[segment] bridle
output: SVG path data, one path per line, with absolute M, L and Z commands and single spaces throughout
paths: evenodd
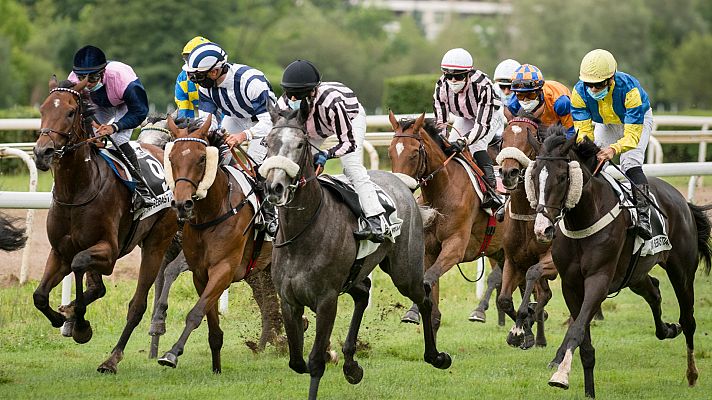
M 428 161 L 423 139 L 419 134 L 414 134 L 398 133 L 394 135 L 394 138 L 407 138 L 414 139 L 418 141 L 418 160 L 417 167 L 415 173 L 415 178 L 418 182 L 418 186 L 424 186 L 428 182 L 424 180 L 425 176 L 424 176 L 428 169 Z M 433 178 L 431 177 L 428 181 Z
M 54 156 L 61 158 L 66 154 L 74 150 L 84 144 L 93 139 L 88 135 L 86 127 L 82 123 L 84 120 L 81 93 L 71 88 L 58 87 L 50 90 L 50 95 L 56 92 L 66 92 L 71 94 L 76 98 L 77 104 L 77 108 L 74 114 L 72 123 L 69 131 L 61 131 L 46 127 L 44 127 L 38 130 L 39 137 L 47 135 L 52 142 L 52 145 L 55 150 Z M 56 134 L 63 137 L 69 141 L 65 145 L 58 149 L 55 141 L 51 134 Z M 72 141 L 76 136 L 80 139 L 84 139 L 74 143 Z
M 202 139 L 198 138 L 186 137 L 176 138 L 172 143 L 181 142 L 195 142 L 203 144 L 206 148 L 210 145 L 208 142 Z M 199 185 L 189 178 L 185 177 L 179 177 L 174 179 L 174 183 L 177 183 L 181 181 L 185 181 L 189 183 L 197 190 Z M 193 200 L 198 200 L 195 192 L 192 196 Z M 205 174 L 204 171 L 203 178 Z
M 567 195 L 564 195 L 559 206 L 555 206 L 546 204 L 538 204 L 536 208 L 536 213 L 541 214 L 548 219 L 555 225 L 565 216 L 567 209 L 565 206 Z M 534 160 L 551 161 L 565 161 L 568 163 L 571 161 L 569 157 L 561 156 L 537 156 Z M 558 215 L 552 218 L 548 213 L 547 209 L 553 209 L 558 210 Z M 571 178 L 567 167 L 567 183 L 566 181 L 567 189 L 567 194 L 571 184 Z

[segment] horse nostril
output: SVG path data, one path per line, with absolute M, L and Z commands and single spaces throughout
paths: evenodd
M 509 171 L 509 176 L 510 178 L 514 178 L 518 177 L 519 173 L 519 169 L 517 168 L 513 168 L 513 169 Z
M 55 151 L 55 149 L 51 147 L 44 149 L 43 155 L 44 157 L 48 157 L 52 156 Z
M 278 196 L 281 196 L 284 191 L 284 186 L 280 183 L 275 183 L 272 187 L 273 192 Z
M 193 200 L 186 200 L 183 205 L 185 210 L 188 211 L 193 209 L 194 204 Z
M 553 225 L 551 226 L 547 226 L 549 227 L 545 228 L 544 234 L 548 237 L 553 237 L 555 229 Z

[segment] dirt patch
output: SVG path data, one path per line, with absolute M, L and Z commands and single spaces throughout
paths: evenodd
M 46 221 L 48 210 L 35 210 L 32 233 L 28 241 L 29 257 L 29 279 L 39 280 L 43 273 L 46 260 L 50 250 L 50 246 L 47 240 Z M 12 285 L 19 281 L 21 263 L 24 249 L 9 253 L 0 251 L 0 287 L 5 284 Z M 105 279 L 111 282 L 116 280 L 137 279 L 140 263 L 140 248 L 137 247 L 129 254 L 118 260 L 113 275 Z M 695 204 L 712 204 L 712 187 L 701 187 L 696 190 L 695 199 Z M 19 218 L 24 221 L 27 215 L 27 210 L 12 210 L 6 209 L 1 211 L 12 216 Z M 687 196 L 687 187 L 677 187 L 683 195 Z M 9 276 L 14 275 L 15 279 Z

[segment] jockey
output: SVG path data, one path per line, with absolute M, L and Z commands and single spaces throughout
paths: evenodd
M 285 94 L 279 98 L 277 104 L 279 110 L 300 109 L 302 103 L 306 103 L 310 109 L 306 125 L 311 144 L 318 148 L 328 136 L 337 135 L 338 143 L 326 151 L 320 151 L 314 154 L 314 164 L 323 166 L 329 158 L 340 158 L 344 174 L 353 184 L 368 223 L 365 229 L 354 232 L 355 238 L 380 243 L 384 241 L 384 210 L 379 201 L 373 184 L 363 164 L 363 145 L 366 129 L 366 113 L 351 89 L 338 82 L 321 82 L 320 72 L 311 62 L 304 60 L 297 60 L 286 66 L 281 83 Z
M 190 80 L 198 86 L 200 104 L 198 108 L 200 118 L 205 118 L 210 114 L 214 115 L 211 122 L 211 129 L 217 129 L 220 115 L 224 116 L 220 125 L 228 133 L 224 142 L 231 148 L 246 141 L 250 141 L 247 153 L 257 164 L 263 161 L 267 150 L 261 142 L 272 129 L 272 123 L 267 104 L 276 102 L 276 98 L 266 77 L 261 71 L 246 65 L 227 62 L 228 55 L 219 45 L 210 42 L 197 45 L 191 52 L 183 68 Z M 277 223 L 274 206 L 263 200 L 261 207 L 264 214 L 265 228 L 268 234 L 273 237 L 277 229 Z M 256 192 L 264 200 L 262 185 L 257 185 Z
M 574 125 L 571 114 L 571 93 L 567 87 L 557 81 L 545 80 L 543 75 L 537 67 L 529 64 L 523 64 L 511 75 L 512 89 L 516 96 L 507 105 L 506 115 L 509 120 L 517 115 L 520 110 L 534 114 L 544 126 L 551 126 L 559 123 L 567 129 L 567 137 L 575 136 Z
M 453 150 L 459 152 L 469 145 L 475 160 L 480 168 L 484 173 L 484 178 L 492 189 L 487 191 L 483 195 L 482 208 L 497 208 L 502 205 L 502 201 L 496 193 L 496 180 L 491 159 L 487 152 L 487 148 L 495 133 L 490 127 L 491 121 L 500 104 L 491 82 L 487 76 L 481 71 L 473 69 L 473 59 L 469 52 L 461 48 L 456 48 L 448 51 L 444 56 L 441 63 L 441 69 L 443 74 L 436 83 L 433 97 L 434 101 L 433 105 L 437 124 L 443 127 L 442 135 L 447 137 L 447 130 L 446 126 L 449 112 L 457 117 L 448 138 Z
M 76 82 L 87 79 L 88 83 L 85 88 L 89 91 L 91 100 L 97 107 L 93 116 L 100 125 L 95 131 L 95 135 L 109 135 L 131 165 L 130 174 L 139 182 L 144 182 L 136 154 L 129 143 L 133 129 L 139 126 L 147 116 L 149 108 L 146 91 L 134 71 L 129 65 L 116 61 L 108 61 L 103 51 L 95 46 L 87 45 L 78 50 L 74 55 L 72 71 L 67 79 Z M 137 191 L 133 200 L 133 210 L 140 209 L 147 201 Z
M 196 118 L 195 111 L 199 105 L 199 96 L 198 89 L 195 83 L 189 80 L 186 71 L 183 69 L 176 79 L 175 86 L 175 95 L 174 99 L 177 107 L 177 118 Z M 209 43 L 209 40 L 201 36 L 197 36 L 186 43 L 182 51 L 183 62 L 187 62 L 188 57 L 192 50 L 200 44 Z
M 507 124 L 507 120 L 504 111 L 514 96 L 514 92 L 511 91 L 511 78 L 515 71 L 521 65 L 518 61 L 511 59 L 506 59 L 498 64 L 493 74 L 494 84 L 493 89 L 498 96 L 503 106 L 494 114 L 491 123 L 491 129 L 494 130 L 494 138 L 500 138 Z
M 581 141 L 586 136 L 604 148 L 597 155 L 600 162 L 612 159 L 616 154 L 620 154 L 620 163 L 622 170 L 637 187 L 634 194 L 638 215 L 637 228 L 639 236 L 647 241 L 652 237 L 649 218 L 649 205 L 647 197 L 649 192 L 648 181 L 642 169 L 647 146 L 653 127 L 653 115 L 648 96 L 636 78 L 623 72 L 617 71 L 617 62 L 611 53 L 602 49 L 595 49 L 585 55 L 580 66 L 580 80 L 574 87 L 572 99 L 572 113 L 575 126 L 578 132 L 577 140 Z

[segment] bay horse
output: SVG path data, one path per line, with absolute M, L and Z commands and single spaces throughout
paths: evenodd
M 432 287 L 433 309 L 433 324 L 437 332 L 441 318 L 439 307 L 439 288 L 438 279 L 455 265 L 459 263 L 472 261 L 482 256 L 481 250 L 490 216 L 480 207 L 481 203 L 464 167 L 457 162 L 446 163 L 447 156 L 442 149 L 443 139 L 432 119 L 425 120 L 425 114 L 414 120 L 397 121 L 391 110 L 388 117 L 395 133 L 388 150 L 393 172 L 408 176 L 414 180 L 409 186 L 415 186 L 416 181 L 421 183 L 421 193 L 420 204 L 436 209 L 437 215 L 434 221 L 425 228 L 425 283 Z M 506 227 L 500 223 L 483 254 L 489 258 L 493 271 L 500 268 L 504 259 L 502 248 L 502 240 Z M 489 294 L 483 298 L 483 302 L 473 313 L 472 320 L 483 320 Z M 417 322 L 419 309 L 414 304 L 403 318 L 404 322 Z M 500 325 L 504 325 L 504 320 L 500 317 Z M 502 276 L 495 273 L 496 278 Z
M 696 325 L 694 314 L 694 279 L 699 263 L 703 261 L 705 273 L 709 274 L 712 261 L 712 250 L 710 246 L 710 221 L 704 212 L 712 209 L 712 205 L 698 206 L 688 203 L 676 189 L 666 182 L 656 178 L 649 178 L 651 194 L 658 200 L 658 208 L 666 217 L 667 232 L 672 248 L 653 255 L 641 255 L 637 261 L 633 251 L 635 236 L 628 228 L 632 226 L 630 213 L 621 212 L 617 195 L 602 175 L 594 175 L 599 147 L 587 139 L 577 144 L 575 136 L 568 140 L 564 137 L 562 128 L 559 133 L 548 137 L 541 146 L 532 141 L 539 154 L 529 168 L 527 182 L 530 202 L 536 207 L 537 214 L 534 231 L 540 241 L 549 243 L 556 234 L 552 246 L 552 256 L 562 280 L 562 291 L 573 320 L 551 364 L 558 368 L 549 381 L 550 386 L 568 388 L 573 352 L 579 347 L 584 373 L 584 391 L 586 396 L 595 397 L 594 376 L 595 352 L 591 340 L 590 323 L 594 314 L 608 295 L 626 287 L 645 299 L 652 311 L 656 337 L 661 340 L 673 338 L 684 332 L 687 350 L 687 368 L 686 377 L 689 385 L 694 386 L 698 378 L 694 349 L 694 336 Z M 665 323 L 661 317 L 661 294 L 658 280 L 648 274 L 655 264 L 662 266 L 671 282 L 679 305 L 679 323 Z
M 48 213 L 47 230 L 51 249 L 40 284 L 33 294 L 35 307 L 46 316 L 54 327 L 64 327 L 77 343 L 87 343 L 92 337 L 92 327 L 85 317 L 86 307 L 107 292 L 101 277 L 112 273 L 117 259 L 129 253 L 137 245 L 141 246 L 142 254 L 137 287 L 128 308 L 127 322 L 120 337 L 109 358 L 98 367 L 98 371 L 115 373 L 131 334 L 140 321 L 147 307 L 147 296 L 158 272 L 162 258 L 178 228 L 175 214 L 166 208 L 142 220 L 134 222 L 131 206 L 131 193 L 119 180 L 91 143 L 93 132 L 91 127 L 89 103 L 81 97 L 86 81 L 75 84 L 70 81 L 57 82 L 54 77 L 49 81 L 50 94 L 40 107 L 41 127 L 34 149 L 35 161 L 40 171 L 52 170 L 54 177 L 53 201 Z M 76 299 L 68 306 L 63 306 L 60 313 L 50 309 L 49 292 L 71 272 L 75 273 Z M 143 149 L 160 160 L 164 159 L 162 149 L 144 144 Z M 84 291 L 85 274 L 87 278 L 87 287 Z
M 182 249 L 182 231 L 179 231 L 164 257 L 163 264 L 156 279 L 154 307 L 149 333 L 152 337 L 149 358 L 157 358 L 160 338 L 166 331 L 166 319 L 168 307 L 168 296 L 172 285 L 181 273 L 188 271 L 189 267 Z M 278 298 L 274 289 L 269 268 L 264 268 L 260 270 L 253 270 L 244 280 L 250 287 L 262 317 L 262 331 L 257 343 L 250 341 L 246 343 L 250 349 L 256 352 L 263 351 L 268 343 L 278 346 L 283 346 L 283 339 L 280 335 L 282 328 L 282 323 Z M 167 143 L 173 140 L 171 132 L 168 128 L 167 115 L 150 115 L 141 129 L 138 141 L 142 143 L 150 143 L 164 149 Z M 189 120 L 178 119 L 174 121 L 178 127 L 189 127 Z
M 434 328 L 431 323 L 431 287 L 423 282 L 423 226 L 420 210 L 407 186 L 394 175 L 384 171 L 369 171 L 371 179 L 393 198 L 399 218 L 403 220 L 400 233 L 393 244 L 389 239 L 379 245 L 374 253 L 363 258 L 360 268 L 353 268 L 359 246 L 352 233 L 358 228 L 357 219 L 347 205 L 319 183 L 312 162 L 312 151 L 305 125 L 308 114 L 307 107 L 292 111 L 278 111 L 269 106 L 274 126 L 267 138 L 267 158 L 260 168 L 260 174 L 266 178 L 267 200 L 278 206 L 279 230 L 274 242 L 272 276 L 282 301 L 282 310 L 289 346 L 290 368 L 300 374 L 310 373 L 309 399 L 316 399 L 320 380 L 325 371 L 326 354 L 337 311 L 338 296 L 343 292 L 348 293 L 354 300 L 354 309 L 348 333 L 342 348 L 344 359 L 343 371 L 348 383 L 357 384 L 363 379 L 363 369 L 354 358 L 358 333 L 364 312 L 368 304 L 371 283 L 368 274 L 378 265 L 389 275 L 399 292 L 415 302 L 423 310 L 424 360 L 437 368 L 446 369 L 452 364 L 449 354 L 437 350 Z M 303 357 L 304 338 L 302 325 L 303 307 L 308 307 L 316 313 L 316 330 L 314 343 L 307 364 Z
M 0 250 L 7 251 L 14 251 L 24 247 L 27 239 L 24 228 L 16 227 L 15 224 L 15 219 L 4 214 L 0 213 Z
M 550 243 L 540 243 L 534 234 L 535 211 L 531 208 L 525 192 L 523 176 L 526 168 L 536 156 L 536 151 L 531 141 L 541 142 L 543 135 L 538 119 L 529 113 L 523 113 L 510 120 L 502 136 L 502 148 L 496 160 L 501 167 L 500 174 L 504 186 L 510 194 L 506 207 L 507 228 L 503 238 L 504 258 L 502 288 L 497 300 L 499 307 L 516 322 L 508 334 L 507 343 L 527 350 L 535 345 L 542 347 L 547 345 L 544 328 L 545 315 L 544 308 L 552 296 L 548 281 L 557 278 L 557 271 L 552 259 Z M 512 296 L 513 292 L 524 282 L 526 283 L 521 303 L 515 314 Z M 536 304 L 532 316 L 528 300 L 536 289 Z M 531 329 L 534 321 L 537 323 L 536 339 Z
M 188 314 L 183 332 L 171 349 L 158 359 L 159 364 L 175 368 L 191 332 L 199 326 L 203 318 L 207 316 L 209 334 L 208 340 L 211 351 L 213 373 L 221 373 L 221 359 L 220 354 L 223 342 L 223 332 L 219 325 L 218 298 L 233 283 L 244 279 L 253 271 L 269 270 L 271 258 L 271 244 L 265 241 L 261 246 L 254 240 L 256 231 L 252 221 L 256 211 L 248 200 L 248 195 L 226 169 L 219 167 L 218 149 L 210 144 L 215 142 L 214 133 L 209 132 L 212 115 L 197 129 L 191 126 L 180 129 L 169 115 L 167 122 L 168 129 L 176 138 L 166 152 L 167 180 L 173 189 L 174 197 L 173 206 L 180 220 L 187 221 L 183 230 L 183 250 L 190 269 L 193 273 L 193 283 L 200 298 Z M 258 293 L 255 297 L 269 296 L 273 304 L 277 303 L 274 285 L 264 286 L 265 293 Z M 276 339 L 282 325 L 265 322 L 266 313 L 262 306 L 263 327 L 270 326 L 278 331 L 271 333 Z

